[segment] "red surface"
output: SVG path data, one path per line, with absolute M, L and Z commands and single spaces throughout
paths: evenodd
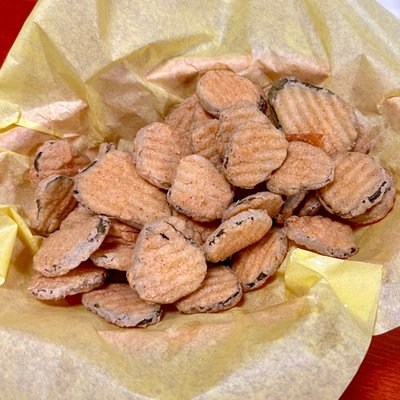
M 7 54 L 26 19 L 36 3 L 36 0 L 0 0 L 0 64 L 1 66 Z
M 341 398 L 341 400 L 400 400 L 400 328 L 386 334 L 379 336 L 373 338 L 369 351 L 357 374 Z M 5 57 L 23 24 L 36 2 L 35 0 L 0 0 L 0 64 L 2 64 Z

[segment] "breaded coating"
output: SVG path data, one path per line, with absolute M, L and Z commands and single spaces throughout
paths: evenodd
M 84 207 L 93 212 L 115 218 L 139 229 L 146 223 L 172 214 L 168 204 L 165 193 L 160 189 L 155 187 L 138 175 L 135 166 L 133 156 L 125 151 L 115 150 L 107 153 L 95 161 L 76 176 L 74 189 L 75 197 Z
M 202 245 L 210 234 L 219 226 L 219 221 L 203 222 L 196 221 L 189 217 L 184 214 L 182 214 L 175 210 L 173 210 L 173 216 L 177 217 L 185 222 L 185 236 L 186 236 L 194 240 L 200 245 Z M 176 229 L 180 230 L 177 226 Z
M 341 99 L 341 98 L 325 88 L 318 87 L 299 81 L 296 78 L 288 77 L 275 82 L 271 87 L 268 94 L 268 102 L 275 120 L 276 125 L 282 128 L 285 133 L 290 134 L 323 134 L 323 139 L 322 146 L 323 150 L 329 154 L 335 153 L 337 151 L 347 151 L 352 149 L 356 140 L 360 130 L 359 123 L 352 107 Z
M 103 243 L 99 249 L 92 253 L 90 257 L 91 260 L 96 266 L 108 269 L 113 269 L 121 271 L 127 271 L 131 266 L 133 261 L 134 245 L 121 244 L 117 243 Z
M 198 154 L 206 158 L 212 162 L 220 171 L 222 167 L 222 161 L 216 149 L 216 136 L 218 132 L 219 124 L 218 120 L 214 119 L 204 123 L 191 130 L 191 140 L 193 152 L 194 154 Z
M 231 268 L 238 277 L 245 292 L 256 289 L 264 284 L 268 278 L 272 276 L 281 265 L 288 251 L 288 243 L 286 234 L 283 228 L 272 228 L 262 239 L 238 252 L 233 257 Z
M 207 239 L 203 245 L 204 253 L 207 261 L 215 263 L 223 260 L 240 250 L 258 241 L 268 232 L 272 225 L 272 220 L 265 211 L 259 210 L 248 210 L 240 213 L 223 222 Z
M 266 211 L 270 217 L 276 216 L 280 210 L 284 202 L 281 196 L 277 194 L 266 191 L 264 192 L 259 192 L 248 196 L 235 202 L 228 207 L 223 214 L 222 221 L 224 221 L 234 216 L 243 211 L 260 209 Z
M 316 215 L 321 208 L 322 206 L 315 194 L 315 192 L 310 192 L 306 197 L 298 213 L 298 216 L 302 217 L 303 216 L 312 216 Z
M 240 300 L 242 296 L 242 288 L 236 275 L 231 271 L 229 267 L 223 266 L 217 266 L 208 268 L 206 276 L 199 289 L 180 300 L 175 305 L 180 312 L 188 314 L 217 312 L 227 310 L 235 306 Z
M 347 220 L 345 221 L 358 225 L 362 225 L 374 223 L 379 221 L 385 217 L 389 213 L 393 207 L 396 199 L 396 192 L 395 188 L 392 183 L 385 192 L 381 201 L 377 204 L 368 209 L 365 213 Z
M 272 126 L 266 124 L 250 121 L 239 125 L 232 134 L 224 154 L 223 171 L 227 179 L 235 186 L 243 188 L 251 188 L 260 183 L 268 179 L 273 171 L 281 166 L 287 155 L 287 150 L 288 144 L 282 132 Z
M 107 273 L 104 269 L 91 266 L 88 262 L 76 268 L 65 275 L 57 277 L 45 277 L 38 273 L 32 276 L 30 283 L 27 290 L 35 297 L 40 300 L 58 300 L 66 297 L 67 296 L 88 292 L 103 285 L 104 284 Z
M 79 170 L 89 164 L 90 160 L 85 155 L 79 154 L 78 150 L 76 149 L 65 140 L 53 140 L 44 142 L 42 146 L 39 147 L 34 156 L 33 164 L 29 172 L 31 178 L 34 183 L 36 183 L 52 175 L 62 175 L 71 177 L 77 174 Z
M 384 193 L 390 185 L 391 177 L 387 171 L 382 167 L 371 157 L 365 154 L 354 152 L 344 152 L 342 153 L 336 153 L 333 157 L 335 172 L 335 176 L 333 181 L 319 190 L 317 193 L 318 198 L 323 206 L 330 212 L 338 215 L 343 218 L 351 218 L 363 214 L 370 208 L 381 201 Z
M 178 167 L 175 179 L 167 195 L 168 201 L 175 209 L 181 213 L 185 214 L 197 221 L 203 222 L 216 220 L 221 218 L 225 210 L 229 205 L 233 198 L 233 192 L 229 183 L 225 178 L 209 160 L 199 155 L 192 155 L 182 159 Z
M 110 222 L 106 216 L 100 215 L 94 215 L 88 212 L 82 207 L 76 207 L 62 223 L 59 230 L 53 232 L 50 236 L 43 240 L 42 244 L 38 251 L 33 258 L 33 269 L 45 276 L 51 277 L 64 275 L 77 267 L 84 261 L 88 259 L 93 252 L 99 248 L 109 230 Z
M 165 119 L 165 123 L 171 127 L 173 131 L 182 134 L 186 134 L 190 142 L 190 135 L 189 133 L 192 128 L 196 128 L 198 126 L 215 118 L 203 109 L 196 94 L 193 94 L 172 109 Z
M 33 205 L 29 212 L 28 218 L 30 227 L 37 233 L 44 236 L 47 236 L 59 228 L 61 223 L 72 210 L 76 207 L 77 203 L 73 193 L 74 180 L 69 177 L 58 175 L 51 175 L 38 183 L 35 192 Z
M 140 230 L 115 219 L 112 218 L 110 228 L 106 237 L 103 244 L 108 243 L 114 243 L 126 245 L 130 245 L 134 246 L 137 240 Z
M 290 142 L 297 141 L 303 142 L 320 148 L 323 149 L 324 135 L 320 133 L 285 133 L 286 140 Z
M 226 147 L 229 142 L 230 137 L 238 125 L 245 122 L 252 121 L 270 125 L 272 124 L 266 115 L 255 105 L 246 101 L 240 101 L 228 109 L 224 110 L 219 116 L 220 123 L 218 133 L 216 139 L 216 149 L 219 154 L 223 155 Z
M 173 181 L 179 161 L 184 157 L 192 153 L 190 138 L 185 134 L 175 132 L 167 125 L 159 122 L 155 122 L 144 127 L 137 132 L 134 142 L 134 156 L 136 164 L 136 171 L 140 176 L 159 188 L 168 189 Z
M 304 190 L 292 195 L 287 197 L 279 213 L 276 215 L 275 220 L 278 224 L 284 224 L 285 220 L 294 214 L 297 209 L 306 196 L 308 192 L 308 191 Z
M 160 306 L 156 304 L 148 304 L 139 297 L 136 291 L 126 284 L 120 283 L 113 283 L 102 289 L 93 291 L 82 295 L 82 303 L 88 310 L 97 314 L 109 322 L 121 327 L 146 327 L 149 325 L 154 324 L 160 321 L 162 313 Z
M 196 92 L 200 102 L 204 109 L 211 114 L 218 117 L 221 112 L 232 106 L 239 101 L 247 101 L 253 104 L 260 109 L 264 109 L 264 102 L 262 89 L 257 85 L 248 79 L 228 70 L 213 70 L 205 73 L 200 79 L 197 85 Z
M 287 157 L 281 166 L 273 172 L 267 183 L 267 188 L 272 192 L 289 196 L 297 193 L 303 190 L 312 190 L 320 188 L 332 181 L 334 177 L 334 169 L 332 160 L 324 151 L 319 148 L 303 142 L 295 142 L 289 142 Z
M 172 303 L 194 291 L 199 287 L 205 276 L 207 268 L 205 258 L 200 246 L 193 240 L 186 237 L 171 224 L 164 220 L 160 220 L 146 225 L 142 230 L 136 243 L 132 265 L 127 274 L 129 284 L 136 289 L 140 297 L 147 302 L 163 304 Z
M 322 216 L 302 217 L 292 216 L 285 221 L 285 227 L 288 238 L 293 241 L 299 246 L 303 246 L 310 250 L 320 254 L 343 259 L 347 258 L 355 254 L 358 250 L 352 230 L 349 226 L 344 224 Z

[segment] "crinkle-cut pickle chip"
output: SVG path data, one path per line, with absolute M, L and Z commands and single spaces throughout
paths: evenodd
M 90 259 L 96 266 L 108 269 L 113 269 L 121 271 L 128 271 L 132 264 L 134 249 L 134 245 L 130 245 L 115 243 L 103 243 L 101 247 L 97 250 L 91 254 Z
M 235 186 L 243 188 L 252 188 L 258 184 L 268 179 L 273 171 L 281 166 L 287 155 L 287 150 L 288 144 L 282 132 L 272 126 L 260 123 L 250 121 L 239 125 L 232 134 L 224 154 L 223 171 L 227 179 Z
M 196 227 L 194 223 L 191 223 L 190 219 L 182 214 L 175 215 L 178 213 L 170 217 L 165 218 L 162 220 L 172 225 L 187 238 L 192 240 L 196 242 L 200 247 L 204 241 L 202 240 L 202 236 L 200 232 Z
M 129 284 L 136 289 L 140 297 L 145 301 L 162 304 L 172 303 L 194 291 L 199 287 L 205 276 L 207 267 L 205 258 L 200 246 L 193 240 L 186 237 L 171 224 L 163 220 L 159 220 L 147 225 L 142 229 L 135 247 L 132 265 L 127 274 Z
M 182 230 L 176 226 L 171 222 L 176 228 L 182 232 L 185 236 L 194 240 L 200 245 L 202 245 L 210 234 L 219 226 L 219 221 L 217 220 L 209 222 L 202 222 L 196 221 L 189 217 L 184 214 L 182 214 L 175 210 L 173 210 L 173 216 L 183 221 L 185 225 L 184 226 L 184 230 Z
M 103 243 L 103 244 L 107 243 L 108 244 L 114 243 L 126 245 L 133 245 L 136 243 L 140 230 L 127 224 L 115 219 L 112 219 L 109 231 Z
M 240 300 L 242 296 L 242 288 L 236 275 L 232 272 L 230 268 L 225 266 L 217 266 L 208 268 L 206 276 L 200 287 L 196 291 L 181 299 L 175 305 L 180 312 L 188 314 L 199 313 L 206 313 L 217 312 L 227 310 L 235 306 Z
M 321 208 L 322 206 L 320 202 L 315 194 L 315 192 L 310 192 L 306 197 L 299 211 L 298 212 L 298 216 L 312 216 L 316 215 Z
M 351 227 L 347 225 L 322 216 L 302 217 L 292 216 L 286 220 L 285 225 L 286 232 L 290 240 L 294 241 L 297 245 L 305 247 L 320 254 L 343 259 L 351 256 L 356 253 L 358 249 Z
M 235 202 L 228 207 L 223 214 L 222 221 L 224 221 L 234 216 L 243 211 L 259 209 L 266 211 L 270 217 L 276 216 L 280 210 L 284 202 L 281 196 L 277 194 L 266 191 L 264 192 L 259 192 L 248 196 Z
M 107 273 L 104 269 L 91 266 L 86 264 L 83 264 L 65 275 L 57 277 L 46 277 L 38 273 L 33 276 L 28 287 L 28 291 L 35 297 L 40 300 L 58 300 L 66 297 L 67 296 L 88 292 L 103 285 L 106 279 Z
M 92 163 L 76 176 L 74 189 L 75 197 L 84 207 L 93 212 L 115 218 L 140 229 L 146 223 L 172 214 L 164 192 L 151 184 L 138 175 L 135 166 L 133 156 L 125 151 L 115 150 L 107 153 Z
M 335 172 L 335 176 L 333 181 L 317 191 L 318 198 L 323 206 L 330 212 L 338 215 L 343 218 L 351 218 L 363 214 L 374 205 L 379 203 L 388 187 L 390 186 L 391 178 L 390 174 L 371 157 L 363 153 L 351 152 L 345 152 L 341 153 L 337 153 L 332 157 L 334 164 Z
M 290 196 L 287 196 L 285 201 L 281 209 L 277 215 L 276 214 L 275 221 L 279 224 L 284 224 L 285 220 L 294 214 L 299 206 L 306 196 L 308 192 L 308 191 L 304 190 Z
M 171 109 L 165 119 L 165 123 L 170 126 L 173 131 L 178 132 L 182 134 L 186 134 L 189 132 L 193 118 L 194 110 L 195 106 L 199 103 L 198 99 L 196 95 L 192 95 L 187 98 L 183 101 Z
M 252 121 L 270 125 L 272 124 L 266 115 L 253 104 L 246 101 L 241 101 L 222 112 L 219 117 L 220 122 L 215 146 L 217 151 L 222 156 L 229 141 L 229 138 L 238 125 L 245 122 Z
M 73 176 L 77 174 L 79 170 L 89 164 L 89 158 L 82 154 L 65 140 L 53 140 L 44 142 L 38 149 L 35 154 L 33 160 L 33 164 L 29 172 L 32 181 L 36 183 L 52 175 L 56 175 Z
M 182 102 L 173 108 L 165 118 L 165 123 L 170 126 L 172 130 L 182 134 L 186 134 L 190 142 L 190 137 L 189 133 L 191 129 L 193 129 L 202 124 L 211 120 L 215 118 L 203 109 L 195 93 L 187 98 Z
M 229 205 L 233 198 L 233 192 L 231 186 L 225 178 L 211 162 L 205 158 L 199 155 L 192 155 L 182 159 L 178 167 L 174 182 L 167 194 L 168 202 L 179 212 L 189 216 L 197 221 L 203 222 L 216 220 L 221 218 L 225 210 Z
M 156 122 L 144 127 L 137 132 L 134 142 L 134 156 L 136 163 L 136 172 L 143 178 L 152 184 L 160 188 L 167 189 L 170 187 L 175 175 L 176 169 L 179 163 L 180 159 L 188 155 L 192 154 L 191 143 L 187 135 L 179 132 L 174 132 L 167 124 Z
M 88 259 L 92 253 L 98 249 L 109 231 L 110 221 L 106 216 L 100 215 L 94 215 L 88 212 L 82 207 L 76 207 L 62 223 L 59 230 L 53 232 L 50 236 L 43 240 L 42 244 L 38 251 L 33 258 L 33 268 L 43 275 L 49 277 L 65 275 L 70 271 L 77 267 L 84 261 Z
M 324 151 L 319 148 L 303 142 L 294 141 L 289 143 L 287 156 L 282 165 L 276 170 L 272 174 L 267 183 L 267 188 L 272 192 L 285 195 L 293 195 L 302 190 L 313 190 L 321 188 L 333 180 L 334 174 L 334 168 L 332 160 Z
M 240 250 L 258 241 L 268 232 L 272 225 L 272 220 L 265 211 L 259 210 L 248 210 L 240 213 L 223 222 L 207 239 L 203 245 L 204 253 L 207 261 L 215 263 L 223 260 Z
M 319 133 L 285 133 L 285 137 L 289 142 L 298 141 L 310 144 L 311 145 L 321 148 L 323 148 L 324 135 Z
M 339 151 L 346 151 L 352 149 L 360 131 L 359 123 L 352 107 L 341 99 L 341 98 L 325 88 L 317 87 L 307 83 L 301 82 L 292 77 L 288 77 L 275 82 L 271 87 L 268 93 L 268 101 L 272 115 L 277 126 L 282 128 L 285 133 L 290 134 L 312 134 L 317 133 L 323 135 L 322 148 L 329 154 Z
M 245 292 L 256 289 L 264 284 L 268 278 L 272 276 L 281 265 L 286 255 L 288 248 L 288 243 L 286 234 L 283 228 L 272 228 L 262 239 L 238 252 L 233 256 L 232 265 L 232 270 L 238 277 Z
M 393 208 L 396 198 L 396 192 L 395 188 L 393 184 L 391 184 L 384 194 L 382 200 L 377 204 L 368 209 L 365 213 L 347 220 L 345 221 L 352 224 L 361 225 L 369 224 L 377 222 L 384 218 L 391 210 Z
M 216 136 L 218 132 L 219 124 L 219 120 L 209 120 L 211 121 L 202 124 L 191 130 L 191 141 L 192 145 L 193 153 L 198 154 L 206 158 L 214 164 L 218 169 L 222 169 L 222 161 L 217 151 L 216 146 Z
M 203 108 L 212 115 L 218 117 L 220 113 L 226 109 L 231 107 L 239 101 L 247 101 L 253 104 L 261 110 L 264 108 L 263 89 L 248 79 L 228 70 L 213 70 L 205 73 L 200 79 L 196 88 L 196 93 Z
M 108 285 L 104 288 L 87 293 L 82 295 L 82 303 L 88 310 L 97 314 L 109 322 L 121 327 L 143 327 L 159 322 L 161 318 L 162 312 L 160 305 L 147 303 L 140 298 L 135 290 L 128 285 L 123 283 L 114 283 Z
M 52 175 L 40 181 L 35 191 L 33 206 L 29 212 L 29 226 L 41 235 L 46 236 L 58 229 L 61 223 L 66 217 L 77 205 L 77 201 L 73 194 L 74 181 L 69 177 L 58 175 Z

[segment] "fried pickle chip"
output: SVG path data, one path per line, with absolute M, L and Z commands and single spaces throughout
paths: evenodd
M 118 220 L 114 219 L 111 222 L 110 228 L 106 237 L 103 243 L 114 243 L 126 245 L 130 245 L 134 246 L 137 240 L 140 231 L 137 229 Z
M 70 295 L 88 292 L 103 285 L 108 272 L 101 268 L 97 268 L 86 264 L 83 264 L 65 275 L 57 277 L 45 277 L 38 273 L 32 276 L 30 283 L 27 290 L 35 297 L 40 300 L 58 300 Z
M 180 159 L 188 155 L 193 154 L 189 137 L 185 134 L 180 134 L 177 132 L 173 132 L 169 126 L 163 123 L 155 122 L 139 130 L 136 135 L 134 142 L 134 156 L 136 163 L 136 171 L 140 176 L 159 188 L 168 189 L 171 185 Z
M 321 207 L 321 204 L 314 192 L 310 192 L 306 197 L 298 213 L 298 216 L 302 217 L 303 216 L 313 216 L 317 214 Z
M 193 114 L 193 118 L 191 123 L 190 130 L 195 129 L 199 126 L 203 125 L 203 124 L 215 119 L 215 117 L 206 111 L 201 104 L 197 96 L 195 95 L 197 102 L 194 107 Z
M 218 117 L 220 113 L 226 109 L 231 107 L 239 101 L 247 101 L 253 104 L 260 109 L 264 109 L 264 102 L 262 89 L 258 86 L 248 79 L 228 70 L 212 70 L 204 74 L 200 79 L 197 85 L 196 92 L 200 102 L 204 109 L 211 114 Z
M 267 188 L 272 192 L 289 196 L 297 193 L 303 190 L 312 190 L 320 188 L 324 186 L 333 180 L 334 174 L 333 162 L 325 152 L 319 148 L 303 142 L 295 142 L 289 142 L 287 156 L 282 165 L 276 170 L 272 174 L 267 183 Z
M 381 201 L 384 193 L 390 185 L 391 179 L 390 174 L 372 158 L 365 154 L 354 152 L 345 152 L 336 154 L 332 157 L 334 164 L 335 172 L 335 176 L 333 181 L 317 191 L 318 198 L 323 206 L 330 212 L 338 215 L 343 218 L 351 218 L 363 214 L 370 208 Z
M 228 207 L 223 214 L 222 221 L 224 221 L 234 216 L 243 211 L 246 211 L 252 209 L 258 209 L 265 210 L 271 218 L 272 217 L 276 216 L 280 210 L 284 202 L 281 196 L 277 194 L 265 191 L 266 192 L 259 192 L 248 196 L 235 202 Z
M 89 214 L 83 207 L 78 207 L 72 211 L 62 223 L 59 230 L 54 232 L 44 239 L 40 248 L 33 258 L 33 268 L 44 276 L 51 277 L 64 275 L 77 267 L 84 261 L 88 259 L 93 252 L 99 248 L 109 230 L 110 222 L 106 216 Z
M 202 107 L 196 94 L 193 94 L 172 109 L 165 119 L 165 123 L 171 127 L 174 132 L 178 132 L 180 134 L 184 134 L 188 135 L 188 139 L 190 142 L 190 137 L 189 133 L 191 129 L 203 124 L 203 123 L 215 118 L 211 114 L 207 113 Z
M 344 224 L 322 216 L 302 217 L 292 216 L 285 221 L 285 227 L 288 238 L 296 243 L 297 245 L 305 247 L 320 254 L 343 259 L 354 255 L 358 250 L 352 230 L 349 226 Z
M 88 310 L 97 314 L 109 322 L 121 327 L 143 327 L 160 322 L 162 311 L 158 304 L 149 304 L 144 301 L 138 296 L 137 292 L 128 285 L 123 283 L 114 283 L 108 285 L 102 289 L 93 291 L 82 295 L 82 303 Z
M 196 221 L 192 219 L 184 214 L 182 214 L 175 210 L 173 210 L 173 216 L 179 218 L 177 219 L 183 220 L 185 224 L 184 231 L 182 231 L 186 237 L 188 237 L 196 241 L 200 245 L 202 245 L 210 234 L 219 226 L 219 221 L 203 222 Z M 176 225 L 175 227 L 180 230 Z
M 339 151 L 346 151 L 352 149 L 359 133 L 360 127 L 356 116 L 351 106 L 329 90 L 298 81 L 297 79 L 290 77 L 275 82 L 270 89 L 268 95 L 268 101 L 277 126 L 282 128 L 285 133 L 290 134 L 323 134 L 323 139 L 322 146 L 323 150 L 329 154 Z
M 178 132 L 181 134 L 188 134 L 193 119 L 194 110 L 195 106 L 199 103 L 198 99 L 196 95 L 192 95 L 179 104 L 174 107 L 165 118 L 165 123 L 170 126 L 173 132 Z M 191 137 L 188 135 L 188 140 Z
M 114 150 L 105 154 L 79 173 L 75 179 L 74 193 L 78 201 L 86 208 L 94 213 L 103 214 L 115 218 L 135 227 L 140 228 L 146 223 L 172 214 L 167 201 L 165 193 L 160 189 L 155 187 L 138 175 L 132 155 L 124 151 Z
M 233 256 L 232 265 L 232 270 L 238 277 L 245 292 L 256 289 L 264 284 L 268 278 L 272 276 L 281 265 L 286 255 L 288 248 L 288 243 L 286 234 L 284 229 L 272 228 L 262 239 L 238 252 Z
M 193 218 L 194 220 L 203 222 L 215 220 L 221 218 L 223 213 L 233 199 L 233 192 L 229 183 L 225 178 L 209 160 L 199 155 L 191 155 L 182 159 L 178 167 L 175 179 L 167 195 L 168 201 L 176 210 Z
M 311 145 L 321 148 L 323 148 L 323 145 L 324 135 L 319 133 L 285 133 L 285 138 L 286 136 L 287 141 L 291 142 L 295 141 L 298 142 L 298 141 L 310 144 Z
M 79 170 L 89 164 L 90 160 L 85 155 L 79 154 L 78 150 L 76 149 L 65 140 L 52 140 L 43 143 L 34 155 L 33 164 L 29 172 L 31 178 L 34 183 L 36 183 L 52 175 L 56 175 L 73 176 L 77 174 Z
M 206 158 L 210 161 L 220 170 L 222 167 L 222 161 L 216 149 L 216 136 L 218 132 L 219 124 L 218 120 L 214 119 L 202 124 L 191 130 L 191 140 L 193 152 L 202 156 Z
M 296 210 L 304 199 L 308 192 L 308 191 L 303 190 L 305 191 L 300 191 L 294 195 L 288 196 L 287 197 L 280 211 L 276 216 L 275 219 L 278 224 L 284 224 L 285 220 L 294 214 Z
M 382 219 L 390 212 L 394 205 L 396 197 L 396 192 L 395 188 L 392 183 L 385 192 L 381 201 L 377 204 L 368 209 L 365 213 L 355 217 L 346 220 L 346 222 L 358 225 L 362 225 L 374 223 L 379 221 Z
M 240 250 L 258 241 L 268 232 L 272 225 L 272 220 L 266 212 L 261 210 L 248 210 L 240 213 L 223 222 L 207 239 L 203 245 L 204 253 L 207 261 L 215 263 L 223 260 Z
M 239 125 L 232 134 L 224 154 L 223 171 L 227 179 L 235 186 L 243 188 L 251 188 L 260 183 L 268 179 L 273 171 L 281 166 L 286 157 L 288 144 L 282 132 L 272 126 L 265 124 L 251 121 Z
M 206 276 L 200 287 L 196 291 L 181 299 L 175 305 L 180 312 L 188 314 L 199 313 L 206 313 L 217 312 L 227 310 L 235 306 L 240 300 L 242 296 L 242 288 L 236 275 L 232 272 L 230 268 L 225 266 L 217 266 L 208 268 Z
M 132 265 L 127 274 L 129 284 L 136 289 L 140 297 L 145 301 L 162 304 L 172 303 L 194 291 L 199 287 L 205 276 L 207 268 L 205 258 L 200 246 L 193 240 L 186 237 L 171 224 L 163 220 L 159 220 L 144 226 L 136 243 Z
M 134 245 L 121 244 L 117 243 L 103 243 L 99 249 L 92 253 L 90 257 L 91 260 L 96 266 L 108 269 L 113 269 L 121 271 L 128 271 L 132 264 L 134 248 Z
M 216 151 L 222 156 L 229 141 L 229 139 L 236 127 L 242 123 L 250 121 L 264 123 L 268 125 L 272 124 L 266 115 L 252 103 L 244 101 L 240 101 L 228 109 L 227 109 L 220 113 L 219 118 L 220 121 L 218 133 L 216 137 Z
M 29 212 L 28 218 L 30 227 L 36 231 L 40 235 L 46 236 L 58 229 L 61 223 L 72 210 L 76 207 L 77 203 L 73 193 L 74 180 L 68 177 L 60 175 L 51 175 L 38 183 L 35 192 L 33 206 Z

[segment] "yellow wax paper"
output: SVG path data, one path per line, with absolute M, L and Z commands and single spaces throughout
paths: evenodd
M 82 151 L 91 155 L 101 141 L 114 140 L 127 149 L 138 129 L 148 123 L 162 119 L 171 107 L 193 92 L 199 76 L 210 68 L 229 68 L 265 86 L 277 78 L 289 75 L 328 87 L 358 109 L 360 118 L 373 143 L 372 153 L 394 174 L 399 189 L 400 160 L 399 21 L 372 0 L 349 0 L 321 2 L 316 0 L 192 1 L 173 0 L 161 1 L 41 0 L 34 9 L 0 71 L 0 203 L 12 204 L 24 217 L 32 200 L 32 188 L 26 174 L 32 154 L 43 141 L 58 137 L 66 138 Z M 285 264 L 265 288 L 249 293 L 239 307 L 220 314 L 183 316 L 174 311 L 167 312 L 160 323 L 145 329 L 122 329 L 111 325 L 85 310 L 74 298 L 53 304 L 34 300 L 26 290 L 31 270 L 31 251 L 16 238 L 6 283 L 0 289 L 0 329 L 2 378 L 0 397 L 24 399 L 40 398 L 157 399 L 337 399 L 355 374 L 368 348 L 373 330 L 382 270 L 383 274 L 375 331 L 380 333 L 400 325 L 400 207 L 397 202 L 394 210 L 382 222 L 360 229 L 357 233 L 361 251 L 350 261 L 333 260 L 300 250 L 290 253 Z M 3 218 L 4 226 L 12 222 Z

